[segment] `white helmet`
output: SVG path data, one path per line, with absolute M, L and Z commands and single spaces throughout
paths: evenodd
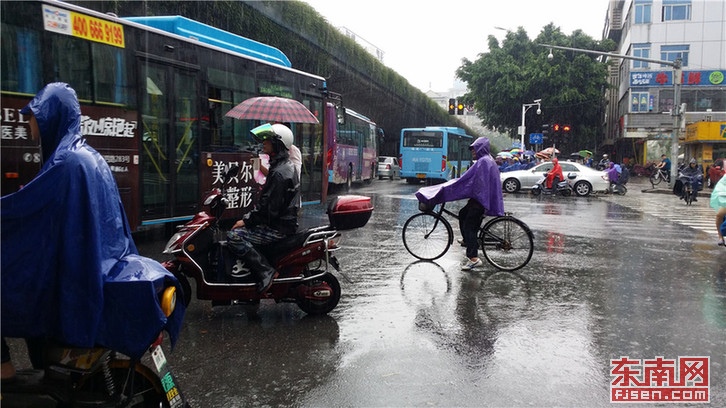
M 267 139 L 287 150 L 289 150 L 291 145 L 293 144 L 293 134 L 289 127 L 282 124 L 275 124 L 271 125 L 268 123 L 263 125 L 262 125 L 255 128 L 250 131 L 255 139 L 259 142 L 261 142 Z
M 282 124 L 273 124 L 272 126 L 273 130 L 282 142 L 288 151 L 293 143 L 294 138 L 291 129 L 286 126 Z

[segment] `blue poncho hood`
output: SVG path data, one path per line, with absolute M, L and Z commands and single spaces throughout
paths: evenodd
M 480 137 L 470 145 L 470 149 L 475 151 L 477 159 L 458 179 L 453 179 L 443 184 L 422 188 L 416 193 L 416 197 L 423 203 L 436 204 L 470 198 L 478 201 L 485 209 L 485 214 L 491 216 L 499 216 L 504 214 L 503 207 L 503 201 L 500 178 L 500 173 L 496 163 L 489 153 L 490 142 L 488 138 Z
M 134 244 L 113 174 L 101 155 L 85 143 L 80 131 L 81 111 L 75 92 L 68 84 L 54 83 L 46 86 L 21 112 L 27 115 L 32 112 L 38 123 L 44 162 L 39 174 L 21 190 L 0 198 L 1 229 L 2 335 L 9 337 L 26 337 L 45 336 L 79 347 L 105 346 L 133 357 L 141 357 L 160 331 L 168 330 L 173 343 L 176 339 L 184 316 L 184 306 L 178 301 L 175 312 L 167 320 L 159 305 L 158 294 L 167 284 L 178 284 L 175 278 L 156 261 L 140 256 Z

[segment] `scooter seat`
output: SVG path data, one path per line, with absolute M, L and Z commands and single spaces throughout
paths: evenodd
M 256 249 L 266 257 L 272 263 L 274 263 L 294 250 L 301 247 L 310 235 L 315 232 L 320 232 L 320 229 L 311 228 L 287 237 L 281 240 L 271 244 L 262 246 L 256 246 Z

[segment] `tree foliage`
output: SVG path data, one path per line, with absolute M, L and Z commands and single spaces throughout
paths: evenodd
M 537 115 L 531 108 L 526 115 L 527 133 L 539 132 L 542 124 L 569 124 L 573 128 L 568 137 L 556 140 L 557 145 L 572 151 L 587 148 L 595 148 L 596 135 L 602 132 L 602 128 L 607 80 L 607 66 L 595 55 L 578 52 L 553 50 L 553 60 L 548 59 L 549 49 L 538 44 L 546 44 L 591 50 L 606 51 L 613 50 L 615 45 L 611 40 L 596 41 L 579 30 L 567 36 L 551 23 L 545 26 L 537 38 L 531 41 L 522 27 L 515 32 L 509 32 L 501 44 L 493 35 L 488 37 L 489 52 L 483 53 L 474 62 L 464 59 L 456 75 L 468 84 L 469 92 L 463 97 L 469 103 L 473 103 L 484 125 L 517 137 L 517 128 L 521 123 L 521 106 L 540 98 L 542 115 Z

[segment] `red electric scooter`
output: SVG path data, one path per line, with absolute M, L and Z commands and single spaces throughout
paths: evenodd
M 266 247 L 257 249 L 279 273 L 269 291 L 259 294 L 256 290 L 256 282 L 251 274 L 247 274 L 244 266 L 227 247 L 226 232 L 219 225 L 221 217 L 227 207 L 226 192 L 227 185 L 240 169 L 232 165 L 224 175 L 222 186 L 208 193 L 203 203 L 204 209 L 178 230 L 167 243 L 164 253 L 175 255 L 175 259 L 161 263 L 178 278 L 184 290 L 184 301 L 188 304 L 191 299 L 191 287 L 188 276 L 196 280 L 196 295 L 198 299 L 211 300 L 215 306 L 236 303 L 255 303 L 262 299 L 273 299 L 277 302 L 294 302 L 307 314 L 326 314 L 335 308 L 341 296 L 341 289 L 338 279 L 329 270 L 329 266 L 340 272 L 338 261 L 332 253 L 340 248 L 338 242 L 341 230 L 348 230 L 362 227 L 368 222 L 373 210 L 370 198 L 363 196 L 340 196 L 330 203 L 327 210 L 330 224 L 305 230 Z

